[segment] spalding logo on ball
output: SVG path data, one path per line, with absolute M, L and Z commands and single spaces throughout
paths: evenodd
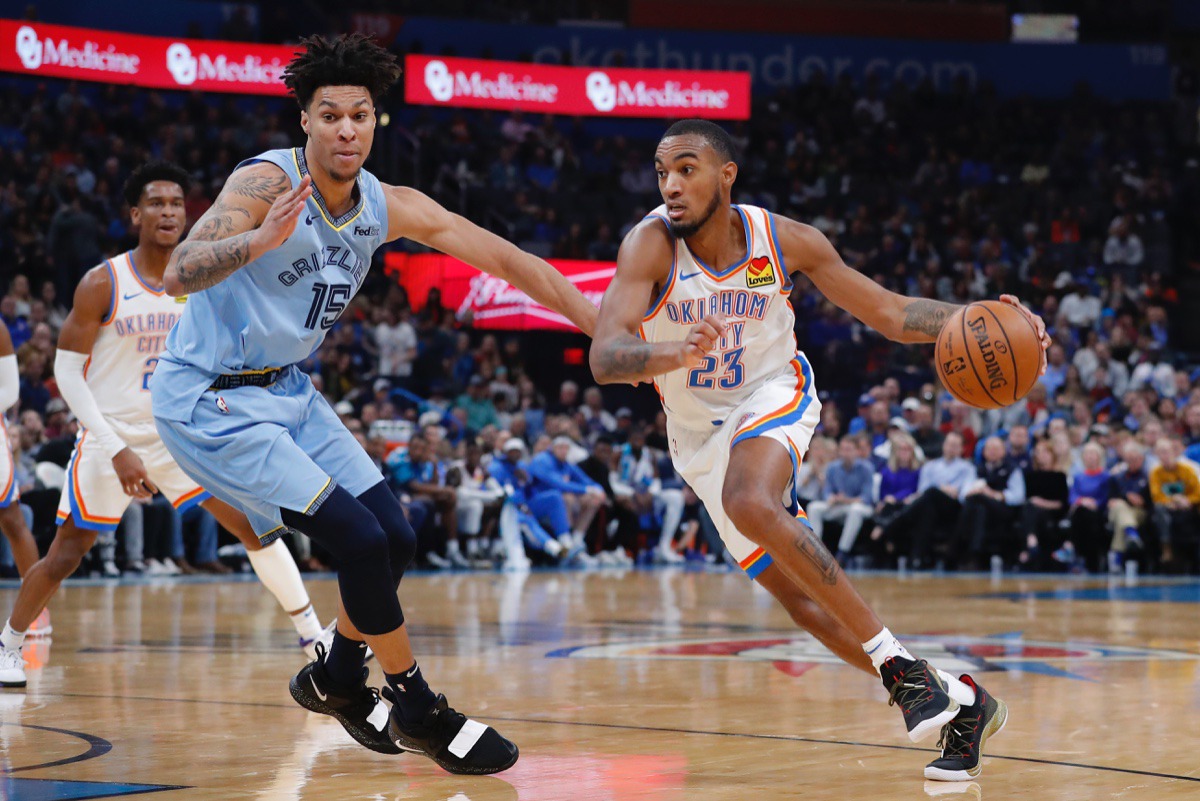
M 956 398 L 976 408 L 995 409 L 1011 405 L 1026 396 L 1037 381 L 1042 359 L 1042 347 L 1034 326 L 1019 308 L 997 301 L 982 301 L 962 307 L 947 321 L 938 337 L 935 353 L 938 374 L 944 386 Z

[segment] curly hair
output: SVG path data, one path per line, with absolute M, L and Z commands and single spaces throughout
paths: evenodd
M 134 169 L 125 183 L 123 189 L 123 194 L 126 201 L 131 208 L 137 206 L 147 185 L 152 182 L 159 181 L 168 181 L 178 184 L 186 196 L 191 182 L 189 173 L 181 167 L 171 162 L 155 160 L 147 162 Z
M 329 39 L 316 34 L 300 40 L 305 50 L 297 55 L 284 69 L 284 83 L 294 95 L 302 109 L 307 109 L 317 90 L 324 86 L 364 86 L 373 100 L 377 101 L 399 78 L 401 68 L 395 56 L 363 34 L 345 34 Z

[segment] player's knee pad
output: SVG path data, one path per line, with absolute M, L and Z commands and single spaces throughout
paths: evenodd
M 331 553 L 337 559 L 340 594 L 348 615 L 356 627 L 364 633 L 373 635 L 388 633 L 403 624 L 403 615 L 395 590 L 396 585 L 390 562 L 389 537 L 371 510 L 341 487 L 337 487 L 312 515 L 283 509 L 283 520 L 287 525 L 304 533 Z
M 360 495 L 358 499 L 374 516 L 387 537 L 389 552 L 388 557 L 394 579 L 398 586 L 404 572 L 412 562 L 415 556 L 417 547 L 417 538 L 413 528 L 410 524 L 399 501 L 386 483 L 381 482 Z

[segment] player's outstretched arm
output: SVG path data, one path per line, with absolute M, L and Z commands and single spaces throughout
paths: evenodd
M 946 320 L 958 310 L 958 305 L 922 298 L 913 298 L 891 292 L 866 276 L 846 265 L 830 242 L 818 229 L 786 218 L 776 217 L 785 262 L 790 268 L 802 271 L 829 300 L 875 330 L 892 340 L 905 343 L 918 343 L 935 341 Z M 1013 295 L 1003 295 L 1000 300 L 1020 308 L 1029 318 L 1042 339 L 1044 349 L 1050 344 L 1043 321 L 1020 303 Z
M 447 210 L 426 195 L 412 188 L 384 185 L 388 207 L 388 241 L 407 238 L 457 258 L 483 271 L 507 281 L 546 307 L 562 314 L 589 336 L 594 335 L 597 310 L 581 292 L 547 262 L 518 248 L 506 240 Z
M 186 239 L 175 248 L 164 274 L 165 289 L 172 297 L 204 290 L 219 283 L 242 266 L 283 243 L 291 234 L 311 192 L 311 179 L 307 175 L 295 189 L 286 174 L 277 166 L 263 161 L 237 170 L 230 176 L 214 204 L 197 222 Z
M 647 343 L 637 335 L 654 290 L 668 280 L 674 245 L 659 221 L 653 220 L 641 223 L 630 232 L 620 247 L 616 273 L 603 298 L 593 344 L 589 354 L 590 365 L 597 383 L 640 383 L 681 368 L 697 366 L 720 338 L 725 329 L 724 321 L 717 316 L 706 317 L 692 329 L 686 339 L 678 342 Z

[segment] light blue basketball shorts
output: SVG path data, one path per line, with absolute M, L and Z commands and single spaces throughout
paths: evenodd
M 382 474 L 323 397 L 315 390 L 309 377 L 294 366 L 286 368 L 275 383 L 267 387 L 246 386 L 202 393 L 188 422 L 155 417 L 162 440 L 181 468 L 211 494 L 244 511 L 264 546 L 278 537 L 285 529 L 280 513 L 283 508 L 311 515 L 338 485 L 356 497 L 382 481 Z

